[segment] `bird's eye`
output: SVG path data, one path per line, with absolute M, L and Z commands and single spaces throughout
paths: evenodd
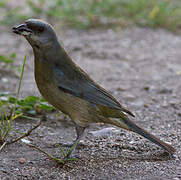
M 44 27 L 39 27 L 37 31 L 40 33 L 42 33 L 44 31 Z

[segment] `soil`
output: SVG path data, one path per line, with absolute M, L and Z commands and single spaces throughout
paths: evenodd
M 6 146 L 0 153 L 0 179 L 4 180 L 39 179 L 43 180 L 62 179 L 68 180 L 77 179 L 141 179 L 172 179 L 177 180 L 181 179 L 181 88 L 181 36 L 172 33 L 161 29 L 154 30 L 152 29 L 133 27 L 129 29 L 101 29 L 85 31 L 69 30 L 64 31 L 57 27 L 56 30 L 59 38 L 64 46 L 76 63 L 80 66 L 96 81 L 106 89 L 124 105 L 136 115 L 135 122 L 164 141 L 171 144 L 175 147 L 176 151 L 173 157 L 163 155 L 164 151 L 154 144 L 136 134 L 109 125 L 101 124 L 93 124 L 87 130 L 75 154 L 80 156 L 80 160 L 68 162 L 63 167 L 43 154 L 21 142 Z M 64 118 L 64 116 L 56 117 L 55 113 L 47 114 L 47 120 L 28 137 L 26 139 L 44 150 L 57 157 L 61 155 L 57 148 L 54 143 L 72 141 L 75 137 L 75 133 L 73 124 L 68 117 Z M 34 79 L 33 70 L 33 56 L 31 48 L 24 38 L 16 35 L 12 33 L 10 28 L 1 27 L 0 42 L 0 54 L 9 54 L 16 51 L 16 66 L 21 66 L 25 53 L 27 56 L 27 60 L 21 93 L 22 98 L 28 95 L 39 95 Z M 0 92 L 7 91 L 11 93 L 15 92 L 18 81 L 17 77 L 12 73 L 1 69 L 0 74 Z M 28 120 L 20 119 L 15 121 L 14 127 L 23 133 L 37 123 L 35 120 Z

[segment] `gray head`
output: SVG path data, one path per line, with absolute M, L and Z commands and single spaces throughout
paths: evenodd
M 13 27 L 13 32 L 17 34 L 22 35 L 26 38 L 33 48 L 34 49 L 38 49 L 43 48 L 43 49 L 47 47 L 51 47 L 56 40 L 57 42 L 57 38 L 56 35 L 52 26 L 44 21 L 43 21 L 39 19 L 29 19 L 23 24 L 21 24 L 15 27 Z

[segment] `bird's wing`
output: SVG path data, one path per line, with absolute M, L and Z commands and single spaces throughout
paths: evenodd
M 78 81 L 76 78 L 72 78 L 68 75 L 65 75 L 64 72 L 61 71 L 61 69 L 56 67 L 54 74 L 55 75 L 56 83 L 57 84 L 59 89 L 66 93 L 68 93 L 77 97 L 81 98 L 94 104 L 112 108 L 120 110 L 134 116 L 130 111 L 125 108 L 112 96 L 104 89 L 90 79 L 88 78 L 84 78 Z

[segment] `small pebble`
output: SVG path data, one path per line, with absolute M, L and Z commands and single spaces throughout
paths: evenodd
M 132 102 L 131 101 L 131 105 L 135 107 L 135 108 L 139 108 L 145 105 L 143 101 L 139 100 L 136 101 Z
M 25 158 L 20 158 L 19 161 L 20 164 L 24 164 L 26 162 Z
M 21 139 L 22 142 L 26 144 L 30 144 L 30 141 L 26 139 L 22 138 L 24 139 Z
M 89 133 L 93 135 L 95 137 L 106 137 L 112 135 L 113 131 L 114 131 L 117 129 L 110 127 L 106 128 L 100 130 L 94 131 L 90 131 Z
M 171 89 L 164 88 L 166 89 L 162 89 L 158 91 L 158 93 L 163 94 L 170 94 L 174 91 Z
M 7 83 L 9 80 L 6 78 L 2 78 L 2 80 L 1 78 L 2 82 Z
M 150 89 L 150 87 L 149 86 L 145 86 L 143 89 L 146 91 L 149 91 Z

